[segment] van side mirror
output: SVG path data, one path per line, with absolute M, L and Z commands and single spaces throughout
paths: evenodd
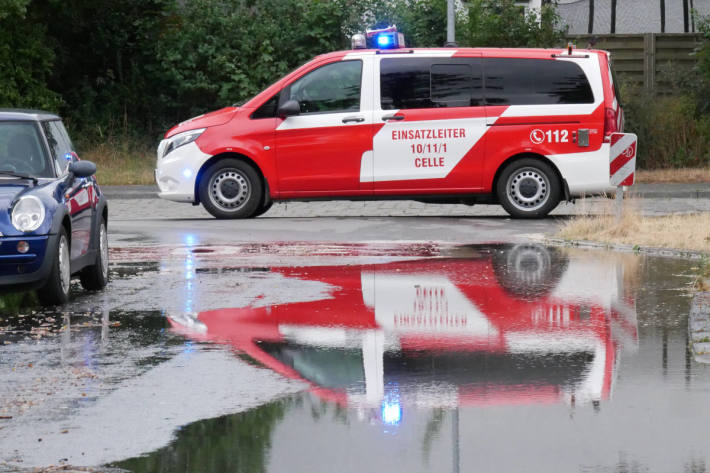
M 68 171 L 76 177 L 83 178 L 89 177 L 95 174 L 97 169 L 95 163 L 88 161 L 77 161 L 69 163 Z
M 299 115 L 300 113 L 300 107 L 299 103 L 295 100 L 288 100 L 282 105 L 278 109 L 278 116 L 281 118 L 285 118 L 290 116 Z

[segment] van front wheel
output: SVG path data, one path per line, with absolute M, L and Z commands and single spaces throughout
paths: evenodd
M 545 216 L 559 204 L 561 187 L 558 177 L 552 168 L 546 163 L 537 159 L 525 158 L 513 162 L 506 167 L 498 180 L 496 190 L 499 201 L 506 211 L 514 218 L 540 218 Z
M 230 158 L 218 161 L 207 169 L 201 178 L 198 189 L 201 203 L 210 214 L 219 219 L 239 219 L 252 217 L 259 207 L 259 203 L 263 200 L 263 186 L 259 177 L 253 167 L 242 161 Z

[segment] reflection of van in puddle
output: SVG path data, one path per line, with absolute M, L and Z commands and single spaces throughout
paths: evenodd
M 175 329 L 194 339 L 227 343 L 265 366 L 289 378 L 308 381 L 312 391 L 323 398 L 352 406 L 375 407 L 394 399 L 403 405 L 438 407 L 462 405 L 599 401 L 610 396 L 621 343 L 637 343 L 636 312 L 623 295 L 621 272 L 613 262 L 570 258 L 559 250 L 532 245 L 486 247 L 473 259 L 431 259 L 352 266 L 288 267 L 271 269 L 285 277 L 325 283 L 331 287 L 330 293 L 320 300 L 288 303 L 272 306 L 223 309 L 169 317 Z

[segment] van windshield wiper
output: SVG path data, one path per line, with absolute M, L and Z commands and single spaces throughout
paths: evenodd
M 14 172 L 8 171 L 0 170 L 0 176 L 6 176 L 25 179 L 32 180 L 34 184 L 37 184 L 38 180 L 36 177 L 21 173 Z

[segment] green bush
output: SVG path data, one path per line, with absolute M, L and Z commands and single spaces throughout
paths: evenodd
M 53 67 L 54 53 L 49 47 L 43 24 L 27 14 L 30 0 L 0 0 L 0 107 L 38 108 L 56 110 L 61 102 L 60 96 L 48 88 L 48 80 Z
M 710 165 L 710 116 L 698 112 L 697 97 L 688 94 L 660 96 L 653 92 L 640 87 L 632 88 L 625 86 L 622 95 L 624 99 L 625 129 L 638 135 L 638 148 L 637 167 L 645 169 L 695 167 L 704 167 Z

